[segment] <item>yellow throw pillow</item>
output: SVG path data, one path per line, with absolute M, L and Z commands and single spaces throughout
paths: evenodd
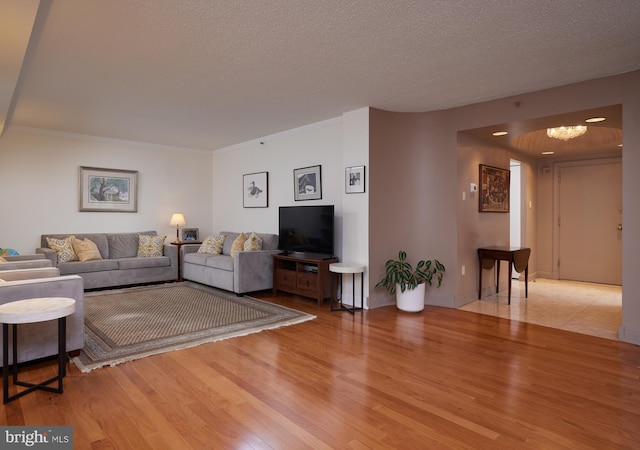
M 197 252 L 199 253 L 218 254 L 222 254 L 223 246 L 227 235 L 209 235 L 201 245 Z
M 245 241 L 247 240 L 247 236 L 243 233 L 239 233 L 241 234 L 236 238 L 232 244 L 231 251 L 230 250 L 231 256 L 234 256 L 236 252 L 237 253 L 243 251 Z
M 252 232 L 249 236 L 245 242 L 243 247 L 244 251 L 255 251 L 262 250 L 263 242 L 261 238 L 257 236 L 255 232 Z
M 73 247 L 72 242 L 76 240 L 75 235 L 71 235 L 63 239 L 50 238 L 46 238 L 49 248 L 55 250 L 57 254 L 57 259 L 58 263 L 63 262 L 78 261 L 78 258 L 75 252 Z
M 0 257 L 0 262 L 6 262 L 6 259 L 2 257 Z
M 166 236 L 139 235 L 139 243 L 137 255 L 139 257 L 159 257 L 163 256 L 164 243 Z
M 97 246 L 95 243 L 87 238 L 83 239 L 85 240 L 76 239 L 72 241 L 72 245 L 74 250 L 80 261 L 101 260 L 102 258 Z

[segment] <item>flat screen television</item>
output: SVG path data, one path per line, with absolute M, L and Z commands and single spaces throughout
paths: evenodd
M 311 206 L 283 206 L 279 208 L 279 249 L 287 253 L 307 253 L 334 256 L 334 205 L 313 205 Z

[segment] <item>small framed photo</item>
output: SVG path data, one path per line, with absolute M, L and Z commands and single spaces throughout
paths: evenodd
M 180 239 L 183 243 L 194 242 L 199 242 L 199 229 L 197 228 L 181 228 L 180 231 L 181 235 L 180 233 L 181 238 Z
M 479 212 L 489 212 L 508 213 L 510 200 L 510 170 L 479 164 L 479 181 L 480 187 L 479 208 Z
M 261 172 L 257 173 L 247 174 L 243 175 L 243 208 L 264 208 L 268 207 L 268 172 Z
M 137 171 L 87 167 L 80 166 L 79 175 L 79 212 L 137 212 Z
M 365 193 L 365 166 L 353 166 L 351 167 L 345 167 L 345 191 L 347 194 L 358 193 Z
M 294 201 L 323 199 L 322 198 L 321 165 L 317 165 L 303 168 L 294 169 Z

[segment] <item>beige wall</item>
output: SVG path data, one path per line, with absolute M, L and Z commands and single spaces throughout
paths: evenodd
M 211 231 L 211 157 L 209 153 L 154 145 L 100 138 L 10 127 L 0 139 L 0 209 L 2 217 L 0 221 L 0 247 L 13 248 L 22 254 L 33 253 L 40 244 L 40 235 L 47 233 L 126 232 L 152 229 L 168 235 L 167 242 L 175 238 L 175 229 L 169 225 L 171 213 L 183 212 L 190 227 L 200 228 L 201 234 Z M 138 213 L 79 212 L 79 166 L 134 170 L 138 171 Z
M 463 302 L 472 290 L 471 278 L 461 279 L 460 268 L 462 263 L 469 264 L 478 243 L 490 244 L 487 232 L 495 239 L 507 232 L 508 224 L 487 214 L 475 218 L 470 206 L 460 204 L 461 188 L 469 183 L 474 167 L 481 158 L 508 167 L 508 154 L 497 149 L 484 153 L 467 146 L 458 159 L 457 132 L 469 129 L 617 104 L 623 105 L 623 213 L 624 231 L 623 270 L 623 322 L 620 329 L 620 339 L 640 344 L 640 279 L 635 272 L 640 265 L 640 237 L 636 231 L 640 229 L 640 177 L 636 176 L 640 169 L 640 99 L 640 71 L 447 110 L 425 113 L 394 113 L 372 110 L 370 125 L 370 149 L 371 181 L 369 230 L 370 234 L 371 305 L 392 304 L 386 292 L 372 289 L 376 280 L 382 273 L 385 260 L 393 256 L 399 248 L 405 248 L 416 257 L 436 257 L 445 263 L 448 273 L 442 288 L 428 298 L 427 302 L 454 307 Z M 535 242 L 531 246 L 535 248 L 540 237 L 549 231 L 549 217 L 534 215 L 527 219 L 527 238 Z M 549 251 L 546 245 L 535 259 L 540 262 L 539 271 L 548 270 Z M 548 196 L 549 189 L 542 173 L 541 189 L 531 186 L 531 195 Z M 526 170 L 534 181 L 538 172 L 532 166 Z M 535 210 L 543 199 L 533 200 Z M 478 277 L 468 269 L 466 277 Z

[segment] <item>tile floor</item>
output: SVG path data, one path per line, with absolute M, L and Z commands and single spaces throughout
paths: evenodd
M 511 305 L 507 304 L 507 288 L 500 286 L 500 293 L 484 297 L 480 300 L 464 305 L 461 310 L 469 311 L 526 322 L 614 340 L 618 340 L 618 328 L 621 324 L 621 287 L 590 283 L 544 279 L 539 278 L 528 283 L 528 298 L 525 298 L 525 290 L 524 281 L 513 280 L 512 287 Z

